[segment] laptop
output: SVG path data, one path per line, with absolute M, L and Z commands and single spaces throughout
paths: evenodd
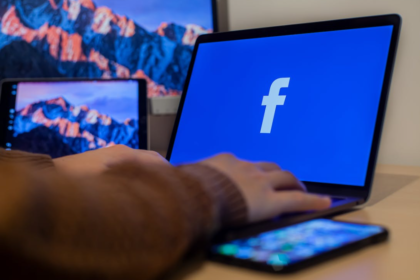
M 323 211 L 282 215 L 271 220 L 224 232 L 226 238 L 239 238 L 257 233 L 348 210 L 367 201 L 370 195 L 400 31 L 401 19 L 399 15 L 382 15 L 377 16 L 330 21 L 203 35 L 198 38 L 194 51 L 168 151 L 167 159 L 174 165 L 196 162 L 223 152 L 232 153 L 243 160 L 275 162 L 285 170 L 289 170 L 305 183 L 308 192 L 331 196 L 333 201 L 331 208 Z

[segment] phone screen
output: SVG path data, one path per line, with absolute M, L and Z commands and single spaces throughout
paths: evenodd
M 264 264 L 271 266 L 288 266 L 355 242 L 377 235 L 385 231 L 381 226 L 356 224 L 341 222 L 325 219 L 317 219 L 287 227 L 262 233 L 253 237 L 235 240 L 230 242 L 213 246 L 210 251 L 214 254 Z

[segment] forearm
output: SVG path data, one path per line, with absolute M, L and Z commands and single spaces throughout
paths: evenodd
M 180 260 L 193 243 L 212 234 L 220 223 L 231 224 L 243 222 L 246 214 L 244 201 L 239 193 L 229 180 L 219 173 L 202 166 L 189 166 L 177 168 L 169 166 L 149 167 L 134 165 L 119 165 L 102 175 L 76 180 L 51 170 L 39 177 L 26 169 L 23 177 L 21 167 L 11 167 L 4 164 L 0 167 L 0 177 L 5 179 L 2 184 L 2 195 L 0 199 L 0 242 L 3 250 L 0 255 L 12 262 L 35 264 L 39 272 L 48 277 L 54 272 L 63 280 L 66 276 L 81 279 L 95 277 L 111 279 L 153 279 Z M 237 207 L 227 207 L 233 203 Z M 31 269 L 23 273 L 31 273 Z

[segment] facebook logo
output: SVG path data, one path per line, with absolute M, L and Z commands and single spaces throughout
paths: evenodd
M 272 84 L 270 88 L 269 95 L 263 97 L 262 106 L 266 106 L 261 129 L 260 133 L 269 134 L 271 133 L 272 127 L 277 106 L 283 106 L 286 99 L 286 95 L 280 95 L 281 88 L 288 88 L 290 80 L 290 78 L 280 78 L 275 80 Z

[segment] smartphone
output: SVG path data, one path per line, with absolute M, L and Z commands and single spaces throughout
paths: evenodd
M 290 273 L 321 262 L 328 260 L 373 244 L 385 241 L 388 237 L 388 230 L 381 226 L 375 225 L 360 224 L 337 221 L 326 219 L 317 219 L 266 232 L 247 238 L 234 240 L 224 243 L 213 245 L 208 253 L 211 260 L 227 264 L 263 271 L 278 273 Z
M 120 144 L 136 149 L 148 149 L 147 124 L 147 89 L 145 80 L 137 79 L 114 79 L 106 80 L 84 79 L 63 79 L 13 79 L 5 80 L 1 83 L 0 114 L 0 147 L 10 150 L 18 150 L 35 153 L 47 154 L 54 158 L 75 154 Z

